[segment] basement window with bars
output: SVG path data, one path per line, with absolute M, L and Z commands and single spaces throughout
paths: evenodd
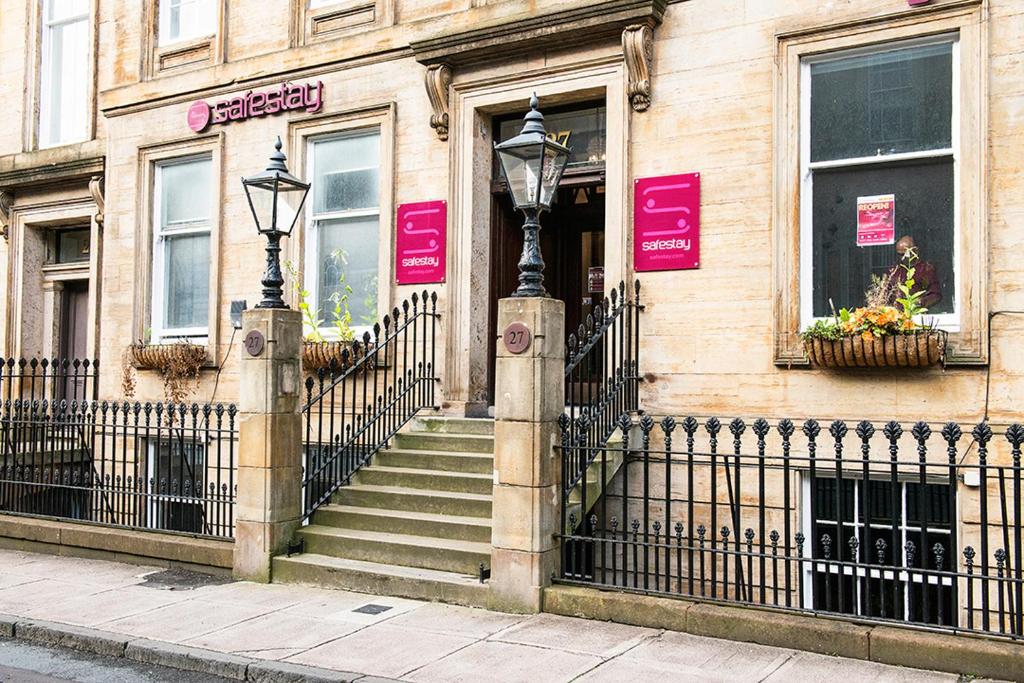
M 149 441 L 147 450 L 148 460 L 147 469 L 148 517 L 148 527 L 153 529 L 194 533 L 203 533 L 203 503 L 206 461 L 206 447 L 202 444 L 172 438 Z
M 956 625 L 957 614 L 955 581 L 942 573 L 953 570 L 956 561 L 953 532 L 956 498 L 948 483 L 926 483 L 869 479 L 866 484 L 862 479 L 842 478 L 838 486 L 835 475 L 805 477 L 804 532 L 807 539 L 803 555 L 814 560 L 803 565 L 805 585 L 811 588 L 805 594 L 805 609 L 916 623 Z

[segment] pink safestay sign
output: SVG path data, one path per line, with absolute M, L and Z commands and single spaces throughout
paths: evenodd
M 442 200 L 420 202 L 398 205 L 397 216 L 396 255 L 396 280 L 398 284 L 440 283 L 445 281 L 446 267 L 446 224 L 447 202 Z
M 634 254 L 634 267 L 636 271 L 660 271 L 698 268 L 700 263 L 700 173 L 692 173 L 635 179 L 633 224 Z

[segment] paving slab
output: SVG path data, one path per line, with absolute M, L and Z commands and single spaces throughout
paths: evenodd
M 560 683 L 574 680 L 580 675 L 601 664 L 603 660 L 597 656 L 555 649 L 495 641 L 482 641 L 457 651 L 406 675 L 403 679 L 424 683 L 475 683 L 485 678 L 490 683 L 518 683 L 522 681 L 543 681 L 547 683 Z M 643 680 L 631 677 L 622 680 Z
M 330 642 L 291 658 L 289 661 L 316 666 L 363 672 L 370 675 L 390 677 L 401 677 L 440 659 L 475 642 L 472 638 L 430 632 L 416 629 L 395 627 L 384 624 L 378 624 Z
M 794 655 L 796 651 L 780 648 L 706 638 L 675 632 L 666 631 L 648 639 L 622 654 L 620 658 L 627 661 L 655 662 L 660 666 L 717 676 L 724 680 L 759 681 L 771 674 Z
M 270 612 L 270 609 L 242 604 L 228 605 L 213 605 L 192 600 L 186 600 L 160 608 L 139 614 L 103 623 L 102 628 L 139 637 L 172 642 L 182 642 Z
M 337 620 L 323 620 L 279 612 L 275 612 L 228 626 L 185 641 L 186 645 L 268 659 L 285 659 L 353 632 L 363 627 L 354 623 Z
M 483 609 L 431 603 L 403 613 L 388 620 L 389 625 L 420 629 L 435 632 L 477 638 L 484 638 L 508 629 L 525 621 L 529 617 L 494 612 Z
M 823 681 L 837 680 L 856 681 L 860 683 L 952 683 L 960 680 L 959 675 L 924 671 L 860 660 L 854 660 L 817 654 L 800 652 L 795 654 L 786 662 L 765 679 L 763 683 L 819 683 Z
M 84 585 L 61 580 L 47 579 L 40 579 L 35 581 L 6 588 L 0 591 L 0 611 L 18 615 L 26 615 L 28 611 L 42 605 L 50 604 L 70 597 L 93 594 L 102 591 L 101 587 Z
M 418 601 L 386 596 L 371 595 L 333 590 L 319 590 L 316 594 L 282 611 L 317 618 L 339 620 L 366 626 L 390 620 L 401 614 L 431 604 Z M 355 611 L 371 604 L 388 608 L 375 613 Z
M 492 636 L 491 640 L 543 647 L 552 647 L 567 651 L 607 658 L 615 656 L 636 646 L 644 640 L 659 635 L 658 630 L 606 622 L 590 621 L 541 613 L 513 627 Z
M 25 611 L 25 615 L 32 618 L 45 619 L 83 626 L 95 626 L 99 624 L 148 612 L 184 600 L 184 596 L 167 591 L 157 591 L 133 585 L 115 589 L 109 589 L 86 595 L 72 595 L 62 600 L 56 600 Z

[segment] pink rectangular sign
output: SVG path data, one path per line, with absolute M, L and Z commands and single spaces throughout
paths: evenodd
M 895 241 L 895 195 L 884 195 L 857 197 L 857 225 L 856 242 L 858 246 L 892 245 Z
M 430 201 L 398 205 L 397 216 L 396 257 L 396 280 L 398 284 L 416 284 L 445 282 L 446 269 L 446 220 L 447 202 L 442 200 Z
M 699 268 L 700 184 L 700 173 L 693 173 L 636 179 L 634 191 L 634 266 L 636 271 L 658 271 Z

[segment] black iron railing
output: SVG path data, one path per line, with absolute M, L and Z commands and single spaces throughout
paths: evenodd
M 58 401 L 77 402 L 96 400 L 98 396 L 98 362 L 90 359 L 52 359 L 0 358 L 0 400 L 11 402 L 15 400 L 30 401 Z
M 137 528 L 179 532 L 212 537 L 232 537 L 234 531 L 236 412 L 234 405 L 140 403 L 18 398 L 4 401 L 0 415 L 0 511 Z M 22 382 L 23 395 L 32 396 L 34 391 Z
M 435 405 L 436 332 L 439 315 L 436 310 L 437 294 L 417 293 L 397 307 L 358 342 L 342 352 L 341 359 L 306 379 L 307 400 L 303 409 L 304 427 L 304 467 L 303 494 L 305 519 L 326 502 L 337 489 L 351 481 L 353 475 L 377 452 L 388 445 L 392 437 L 420 410 Z
M 705 421 L 641 418 L 637 427 L 627 413 L 620 420 L 623 445 L 598 448 L 592 471 L 616 459 L 627 464 L 588 512 L 567 491 L 562 512 L 570 518 L 563 544 L 562 582 L 844 616 L 850 619 L 1024 637 L 1024 563 L 1021 449 L 1024 427 L 1016 423 L 996 433 L 987 422 L 963 430 L 957 423 L 912 425 L 833 422 L 824 427 L 812 419 L 802 423 L 734 420 L 726 426 L 714 417 Z M 595 447 L 562 445 L 563 459 L 574 464 L 589 455 Z
M 625 283 L 621 282 L 600 305 L 595 305 L 578 329 L 569 335 L 566 352 L 565 381 L 566 412 L 562 417 L 563 435 L 569 448 L 562 480 L 567 491 L 578 485 L 584 472 L 615 431 L 618 418 L 624 412 L 637 412 L 639 399 L 639 361 L 640 313 L 644 308 L 640 301 L 640 283 L 638 279 L 633 285 L 633 299 L 628 301 Z

